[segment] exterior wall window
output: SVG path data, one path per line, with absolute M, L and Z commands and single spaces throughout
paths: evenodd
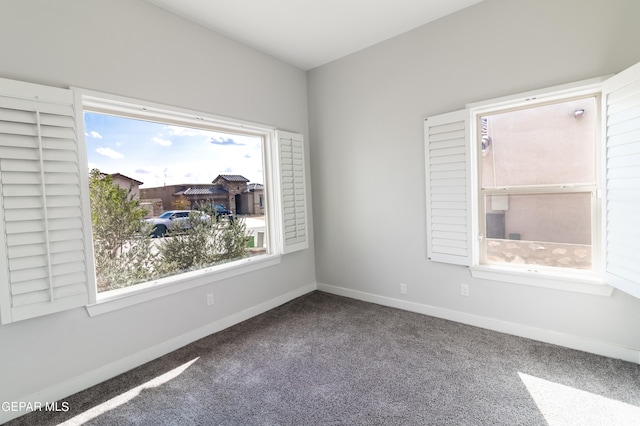
M 0 78 L 0 119 L 4 124 L 0 136 L 0 232 L 7 237 L 0 247 L 0 324 L 5 324 L 85 306 L 91 317 L 279 264 L 281 256 L 309 248 L 304 136 L 270 126 L 76 88 L 64 89 Z
M 600 295 L 612 295 L 613 287 L 640 298 L 640 268 L 636 255 L 640 247 L 637 228 L 640 157 L 640 63 L 608 78 L 597 78 L 470 104 L 463 109 L 425 117 L 426 238 L 427 258 L 432 261 L 468 267 L 472 277 L 476 278 Z
M 263 236 L 268 222 L 265 214 L 256 215 L 242 201 L 258 187 L 264 190 L 263 153 L 265 143 L 263 136 L 238 132 L 222 131 L 204 126 L 196 127 L 128 116 L 108 114 L 87 109 L 84 113 L 96 282 L 98 293 L 135 285 L 269 252 L 270 248 L 263 238 L 259 249 L 253 248 L 251 236 L 259 231 Z
M 620 152 L 614 144 L 624 146 L 631 137 L 613 138 L 612 126 L 603 122 L 611 108 L 605 112 L 602 99 L 609 103 L 616 100 L 608 95 L 605 86 L 610 80 L 597 78 L 537 91 L 469 104 L 464 109 L 427 117 L 425 121 L 425 153 L 427 196 L 427 258 L 433 261 L 468 266 L 472 277 L 476 278 L 603 295 L 611 295 L 612 287 L 604 285 L 619 279 L 610 272 L 616 253 L 625 253 L 629 242 L 620 243 L 621 249 L 612 250 L 611 230 L 623 223 L 619 210 L 626 202 L 630 160 L 605 162 L 604 158 Z M 612 192 L 610 183 L 620 175 L 622 190 Z M 615 216 L 617 220 L 612 228 L 610 219 Z M 619 132 L 627 132 L 626 122 Z M 601 133 L 606 128 L 606 139 Z
M 486 112 L 478 116 L 477 137 L 479 195 L 478 199 L 480 242 L 480 264 L 505 264 L 530 268 L 566 268 L 589 270 L 594 268 L 593 256 L 596 241 L 598 216 L 596 194 L 598 180 L 596 151 L 599 127 L 599 97 L 590 96 L 512 110 Z

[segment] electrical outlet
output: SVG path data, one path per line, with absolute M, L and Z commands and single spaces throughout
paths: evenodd
M 213 293 L 208 293 L 206 296 L 206 302 L 208 306 L 210 306 L 214 304 L 214 297 Z
M 403 283 L 401 283 L 400 286 L 400 294 L 405 295 L 407 294 L 407 285 Z
M 469 296 L 469 285 L 467 284 L 461 284 L 460 291 L 462 296 Z

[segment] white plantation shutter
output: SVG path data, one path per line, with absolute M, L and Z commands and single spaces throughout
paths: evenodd
M 470 148 L 468 132 L 469 115 L 467 109 L 427 118 L 425 122 L 425 138 L 427 205 L 427 255 L 430 260 L 448 263 L 470 266 L 472 257 L 471 250 L 471 214 L 470 185 Z
M 74 95 L 72 91 L 0 79 L 0 318 L 2 323 L 8 323 L 88 304 L 87 263 L 84 237 Z
M 304 158 L 304 144 L 302 135 L 283 131 L 277 131 L 277 142 L 279 166 L 282 232 L 282 253 L 284 254 L 308 248 L 307 209 Z
M 637 64 L 606 81 L 603 86 L 603 100 L 605 111 L 604 115 L 606 134 L 606 165 L 605 218 L 605 245 L 604 250 L 606 282 L 625 292 L 640 298 L 640 64 Z

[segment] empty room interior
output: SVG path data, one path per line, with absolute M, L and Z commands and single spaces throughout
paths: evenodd
M 266 412 L 207 421 L 200 410 L 190 424 L 484 424 L 517 419 L 520 397 L 539 411 L 519 424 L 555 424 L 534 390 L 507 401 L 511 411 L 501 414 L 479 394 L 460 401 L 419 377 L 451 356 L 450 372 L 436 380 L 455 380 L 466 359 L 482 365 L 473 348 L 486 351 L 493 364 L 517 351 L 532 363 L 567 364 L 590 371 L 611 364 L 616 374 L 603 372 L 602 396 L 612 402 L 604 416 L 626 413 L 640 423 L 640 194 L 640 3 L 635 0 L 480 0 L 381 2 L 376 7 L 362 0 L 320 2 L 224 2 L 149 0 L 4 0 L 0 2 L 0 360 L 0 423 L 36 415 L 38 420 L 84 411 L 69 397 L 207 338 L 217 347 L 236 341 L 272 348 L 259 331 L 292 318 L 291 332 L 278 328 L 287 357 L 304 347 L 310 352 L 291 366 L 313 372 L 283 373 L 291 385 L 303 374 L 307 386 L 289 404 L 268 392 L 254 397 Z M 181 197 L 199 193 L 187 185 L 201 161 L 211 164 L 197 182 L 232 211 L 247 209 L 250 194 L 262 221 L 251 241 L 252 257 L 137 281 L 131 287 L 100 289 L 98 245 L 93 254 L 89 166 L 97 152 L 112 166 L 103 173 L 127 175 L 131 181 L 161 188 L 180 170 Z M 388 402 L 368 411 L 345 395 L 340 406 L 326 386 L 332 369 L 324 356 L 348 360 L 341 347 L 351 356 L 360 351 L 404 380 L 388 387 L 344 385 L 338 390 Z M 111 138 L 91 127 L 87 113 L 156 121 L 172 131 L 171 138 L 155 134 L 153 150 L 129 151 L 122 135 Z M 204 148 L 237 149 L 248 162 L 252 137 L 262 153 L 259 178 L 238 167 L 219 166 L 203 152 L 179 153 L 189 127 L 215 132 Z M 391 403 L 412 376 L 431 398 Z M 589 137 L 547 136 L 555 124 L 583 129 Z M 514 378 L 525 387 L 538 380 L 554 381 L 514 367 Z M 296 401 L 315 401 L 326 417 L 306 417 Z M 429 414 L 428 406 L 455 407 L 467 417 Z M 579 388 L 582 378 L 560 384 L 586 395 L 598 394 L 597 386 Z M 460 355 L 473 329 L 486 340 L 469 340 L 469 357 Z M 420 353 L 421 344 L 432 340 L 442 350 Z M 161 169 L 172 158 L 187 158 L 174 170 Z M 393 357 L 391 347 L 406 339 L 405 353 Z M 61 127 L 75 135 L 51 142 Z M 225 403 L 223 399 L 208 407 L 212 417 Z M 510 136 L 522 142 L 510 151 L 506 147 Z M 35 132 L 12 136 L 22 124 Z M 621 106 L 630 87 L 633 106 Z M 32 140 L 36 147 L 23 156 L 22 148 Z M 199 369 L 197 360 L 178 375 Z M 163 237 L 149 243 L 159 245 L 177 237 Z M 158 424 L 173 422 L 158 411 Z M 58 113 L 66 124 L 50 124 Z M 287 407 L 295 416 L 278 418 Z M 470 411 L 494 411 L 487 418 Z M 585 163 L 589 172 L 572 174 Z M 631 389 L 619 399 L 614 390 Z M 292 152 L 291 175 L 285 158 Z M 585 409 L 589 398 L 575 402 Z

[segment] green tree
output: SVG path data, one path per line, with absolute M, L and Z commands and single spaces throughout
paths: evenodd
M 151 226 L 146 224 L 143 219 L 147 212 L 130 190 L 126 190 L 115 184 L 110 176 L 102 174 L 97 170 L 91 170 L 89 182 L 97 285 L 99 292 L 128 286 L 241 258 L 246 255 L 248 239 L 244 221 L 239 218 L 233 218 L 218 220 L 203 220 L 201 214 L 192 214 L 189 218 L 189 225 L 185 230 L 181 225 L 169 229 L 164 239 L 152 239 L 151 234 Z
M 154 252 L 151 239 L 148 235 L 150 230 L 143 220 L 147 212 L 145 208 L 140 205 L 140 201 L 132 193 L 131 189 L 127 190 L 114 183 L 112 177 L 104 174 L 94 168 L 90 173 L 89 180 L 91 213 L 98 292 L 135 284 L 149 279 L 157 267 L 157 256 Z
M 159 248 L 163 263 L 163 271 L 176 273 L 189 271 L 233 260 L 242 258 L 246 255 L 248 239 L 246 232 L 246 225 L 242 219 L 236 218 L 232 220 L 208 221 L 202 221 L 200 214 L 193 214 L 189 217 L 190 225 L 186 230 L 181 228 L 169 230 L 167 237 L 162 242 Z
M 250 238 L 246 233 L 246 224 L 244 220 L 237 217 L 224 221 L 220 221 L 221 232 L 218 232 L 214 249 L 216 261 L 219 262 L 233 260 L 245 257 L 249 244 Z
M 202 220 L 201 215 L 193 212 L 189 217 L 189 227 L 185 229 L 180 226 L 169 229 L 159 248 L 163 261 L 163 267 L 165 271 L 177 273 L 197 269 L 212 264 L 214 259 L 211 256 L 211 242 L 215 236 L 215 224 Z

